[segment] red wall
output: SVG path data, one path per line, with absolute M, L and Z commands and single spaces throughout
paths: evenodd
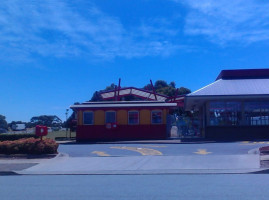
M 166 139 L 166 126 L 165 124 L 161 124 L 159 125 L 120 125 L 115 129 L 114 130 L 108 129 L 103 125 L 83 125 L 77 126 L 76 136 L 77 140 L 77 141 L 96 140 L 126 140 L 133 139 L 131 140 L 148 139 Z

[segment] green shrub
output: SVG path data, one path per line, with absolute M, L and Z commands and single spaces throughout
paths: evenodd
M 12 141 L 6 141 L 0 142 L 0 154 L 48 154 L 53 154 L 57 153 L 58 145 L 54 140 L 50 139 L 46 139 L 42 140 L 34 138 L 25 138 L 21 139 Z
M 25 138 L 30 138 L 35 137 L 33 138 L 38 138 L 38 137 L 34 135 L 36 134 L 28 134 L 24 133 L 26 134 L 0 134 L 0 141 L 11 141 L 20 139 Z

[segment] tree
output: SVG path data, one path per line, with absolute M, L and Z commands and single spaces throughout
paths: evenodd
M 191 90 L 189 89 L 184 87 L 180 87 L 178 91 L 178 94 L 181 95 L 187 94 L 191 93 Z
M 176 87 L 176 83 L 173 81 L 168 85 L 166 81 L 162 80 L 157 80 L 154 85 L 154 88 L 156 92 L 157 93 L 166 95 L 170 97 L 174 97 L 176 94 L 177 89 Z M 179 89 L 178 87 L 178 91 L 177 95 L 182 95 L 190 93 L 192 91 L 189 89 L 184 87 L 180 87 Z M 148 85 L 144 86 L 144 89 L 151 91 L 152 91 L 152 88 L 151 84 L 147 84 Z
M 95 91 L 95 92 L 92 97 L 90 101 L 94 102 L 101 101 L 102 101 L 102 99 L 98 91 Z
M 162 94 L 166 95 L 170 97 L 174 97 L 176 94 L 177 89 L 176 87 L 176 83 L 173 81 L 168 84 L 167 83 L 166 81 L 162 80 L 158 80 L 154 83 L 153 87 L 155 88 L 152 88 L 152 85 L 150 84 L 145 85 L 143 88 L 144 90 L 153 91 L 153 89 L 157 92 L 156 93 Z M 99 92 L 102 92 L 110 90 L 114 90 L 118 87 L 113 83 L 111 85 L 106 87 L 104 90 L 96 91 L 93 95 L 90 101 L 103 101 L 102 97 L 100 96 Z M 129 101 L 137 101 L 142 100 L 141 98 L 131 95 L 126 95 L 128 96 L 121 97 L 120 100 Z M 188 88 L 183 87 L 179 87 L 181 88 L 178 88 L 178 92 L 177 95 L 182 95 L 187 94 L 191 92 Z M 115 99 L 111 99 L 112 101 Z
M 43 125 L 51 127 L 57 127 L 62 126 L 62 120 L 58 117 L 55 115 L 43 115 L 39 116 L 35 116 L 31 118 L 30 122 L 31 122 L 33 126 L 39 125 Z
M 166 81 L 162 80 L 157 80 L 154 85 L 154 88 L 157 90 L 163 88 L 168 87 L 168 85 Z
M 8 128 L 8 124 L 6 120 L 6 117 L 2 115 L 0 115 L 0 128 L 5 129 L 7 130 Z
M 173 80 L 172 82 L 170 82 L 169 86 L 173 88 L 176 88 L 176 84 Z

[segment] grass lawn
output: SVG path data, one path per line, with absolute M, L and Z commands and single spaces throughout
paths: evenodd
M 52 131 L 54 132 L 49 132 L 47 136 L 45 137 L 48 138 L 56 140 L 60 140 L 66 138 L 66 131 Z M 71 132 L 71 137 L 71 138 L 75 138 L 76 136 L 76 132 Z M 67 138 L 68 138 L 70 137 L 70 133 L 68 130 L 67 134 Z

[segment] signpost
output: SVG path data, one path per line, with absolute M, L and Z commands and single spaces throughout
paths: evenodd
M 36 128 L 35 133 L 37 137 L 38 135 L 41 139 L 42 141 L 43 137 L 44 135 L 45 137 L 48 133 L 48 129 L 47 126 L 45 126 L 37 125 Z

